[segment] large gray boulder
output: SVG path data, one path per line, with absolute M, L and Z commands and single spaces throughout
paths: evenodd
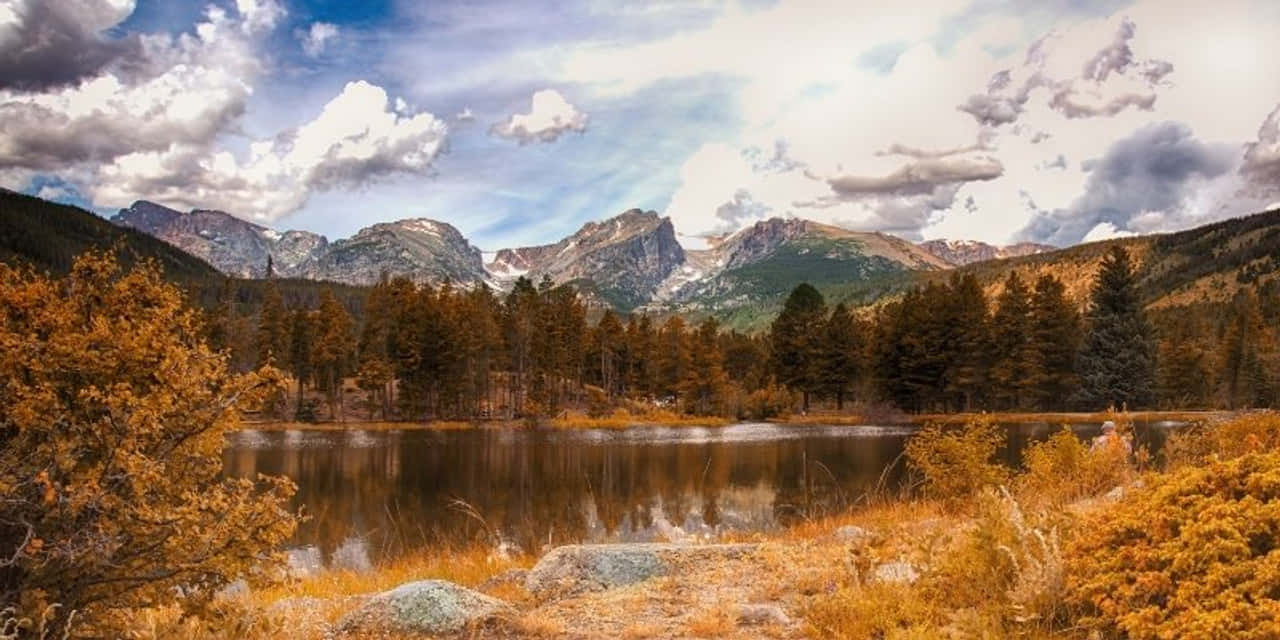
M 570 545 L 556 548 L 542 558 L 529 572 L 525 580 L 525 588 L 534 595 L 545 598 L 607 589 L 631 584 L 673 573 L 681 566 L 702 561 L 721 561 L 749 555 L 756 550 L 756 545 L 744 544 L 693 545 L 660 543 L 637 543 L 632 544 Z
M 513 617 L 514 609 L 505 602 L 446 581 L 438 580 L 426 580 L 405 584 L 372 597 L 366 604 L 344 617 L 339 626 L 342 633 L 365 636 L 391 633 L 444 635 L 457 633 L 499 619 Z

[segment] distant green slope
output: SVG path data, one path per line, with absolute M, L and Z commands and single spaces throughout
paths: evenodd
M 76 256 L 90 249 L 117 249 L 122 260 L 126 265 L 148 258 L 156 260 L 170 280 L 188 283 L 222 277 L 213 267 L 204 261 L 147 234 L 118 226 L 92 213 L 76 207 L 54 203 L 6 190 L 0 190 L 0 261 L 12 264 L 25 264 L 45 273 L 60 274 L 68 272 Z

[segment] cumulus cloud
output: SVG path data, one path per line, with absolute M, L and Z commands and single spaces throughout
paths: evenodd
M 1165 122 L 1144 126 L 1128 137 L 1114 143 L 1102 157 L 1085 166 L 1090 172 L 1084 193 L 1069 208 L 1040 213 L 1022 232 L 1024 239 L 1058 245 L 1068 245 L 1105 234 L 1111 237 L 1124 232 L 1143 232 L 1180 226 L 1195 213 L 1189 206 L 1197 185 L 1231 172 L 1237 160 L 1238 149 L 1228 145 L 1207 144 L 1195 138 L 1190 128 L 1181 123 Z
M 491 129 L 492 134 L 505 138 L 516 140 L 521 144 L 533 142 L 553 142 L 563 134 L 570 132 L 584 132 L 587 126 L 588 116 L 566 100 L 559 92 L 553 89 L 544 89 L 534 93 L 531 99 L 531 108 L 529 113 L 512 115 L 506 121 L 495 124 Z
M 191 34 L 140 36 L 141 55 L 128 71 L 114 66 L 76 84 L 34 93 L 15 89 L 0 90 L 0 170 L 21 169 L 64 172 L 77 163 L 101 163 L 135 152 L 167 149 L 172 144 L 205 145 L 243 113 L 255 79 L 264 71 L 254 48 L 255 39 L 279 19 L 280 9 L 274 1 L 241 2 L 241 8 L 233 15 L 213 5 Z
M 1280 186 L 1280 105 L 1277 105 L 1262 124 L 1258 132 L 1257 140 L 1246 144 L 1241 172 L 1253 180 L 1272 183 L 1276 186 Z
M 248 156 L 240 159 L 228 151 L 213 151 L 199 145 L 175 144 L 164 150 L 139 152 L 120 157 L 98 169 L 92 193 L 95 202 L 105 206 L 121 206 L 137 198 L 150 198 L 191 207 L 211 207 L 262 220 L 272 220 L 301 208 L 314 191 L 358 187 L 384 177 L 407 174 L 426 175 L 445 146 L 447 126 L 431 113 L 397 114 L 384 89 L 363 81 L 350 83 L 313 120 L 298 128 L 250 144 Z
M 304 53 L 311 58 L 317 58 L 323 53 L 331 41 L 337 38 L 339 34 L 339 28 L 335 24 L 323 22 L 316 22 L 311 24 L 309 29 L 299 29 L 295 31 L 295 36 L 300 42 Z
M 1072 66 L 1101 36 L 1097 29 L 1081 28 L 1064 33 L 1052 32 L 1029 46 L 1023 65 L 1000 70 L 990 78 L 985 93 L 972 94 L 956 108 L 973 116 L 981 125 L 998 126 L 1016 122 L 1034 96 L 1045 94 L 1049 106 L 1068 118 L 1112 117 L 1130 108 L 1151 111 L 1157 98 L 1156 89 L 1174 69 L 1172 62 L 1158 59 L 1137 60 L 1131 45 L 1137 30 L 1135 22 L 1125 18 L 1119 23 L 1109 40 L 1085 59 L 1082 67 Z
M 0 5 L 0 89 L 39 90 L 68 85 L 97 74 L 109 65 L 116 63 L 124 65 L 137 63 L 143 52 L 142 40 L 135 36 L 113 39 L 103 37 L 102 32 L 120 23 L 134 11 L 135 0 L 4 0 Z

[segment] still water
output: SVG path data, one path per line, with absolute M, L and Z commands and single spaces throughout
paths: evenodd
M 296 561 L 308 566 L 366 567 L 425 544 L 505 544 L 536 551 L 546 545 L 570 542 L 641 541 L 727 532 L 770 530 L 802 518 L 846 507 L 874 490 L 899 491 L 906 476 L 901 454 L 911 427 L 738 425 L 719 428 L 637 428 L 628 430 L 550 431 L 465 430 L 238 432 L 230 435 L 224 454 L 225 472 L 235 476 L 286 475 L 298 483 L 296 502 L 310 518 L 298 528 Z M 1045 424 L 1010 425 L 1005 460 L 1016 466 L 1027 443 L 1047 437 L 1058 428 Z M 1137 424 L 1137 441 L 1155 452 L 1176 423 Z M 1080 425 L 1075 432 L 1084 439 L 1097 433 L 1098 425 Z

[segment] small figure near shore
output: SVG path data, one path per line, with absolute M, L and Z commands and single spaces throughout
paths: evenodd
M 1112 421 L 1105 421 L 1101 427 L 1101 434 L 1093 439 L 1091 447 L 1091 451 L 1103 451 L 1117 449 L 1123 451 L 1126 457 L 1130 456 L 1133 452 L 1132 439 L 1130 435 L 1118 433 L 1115 423 Z

